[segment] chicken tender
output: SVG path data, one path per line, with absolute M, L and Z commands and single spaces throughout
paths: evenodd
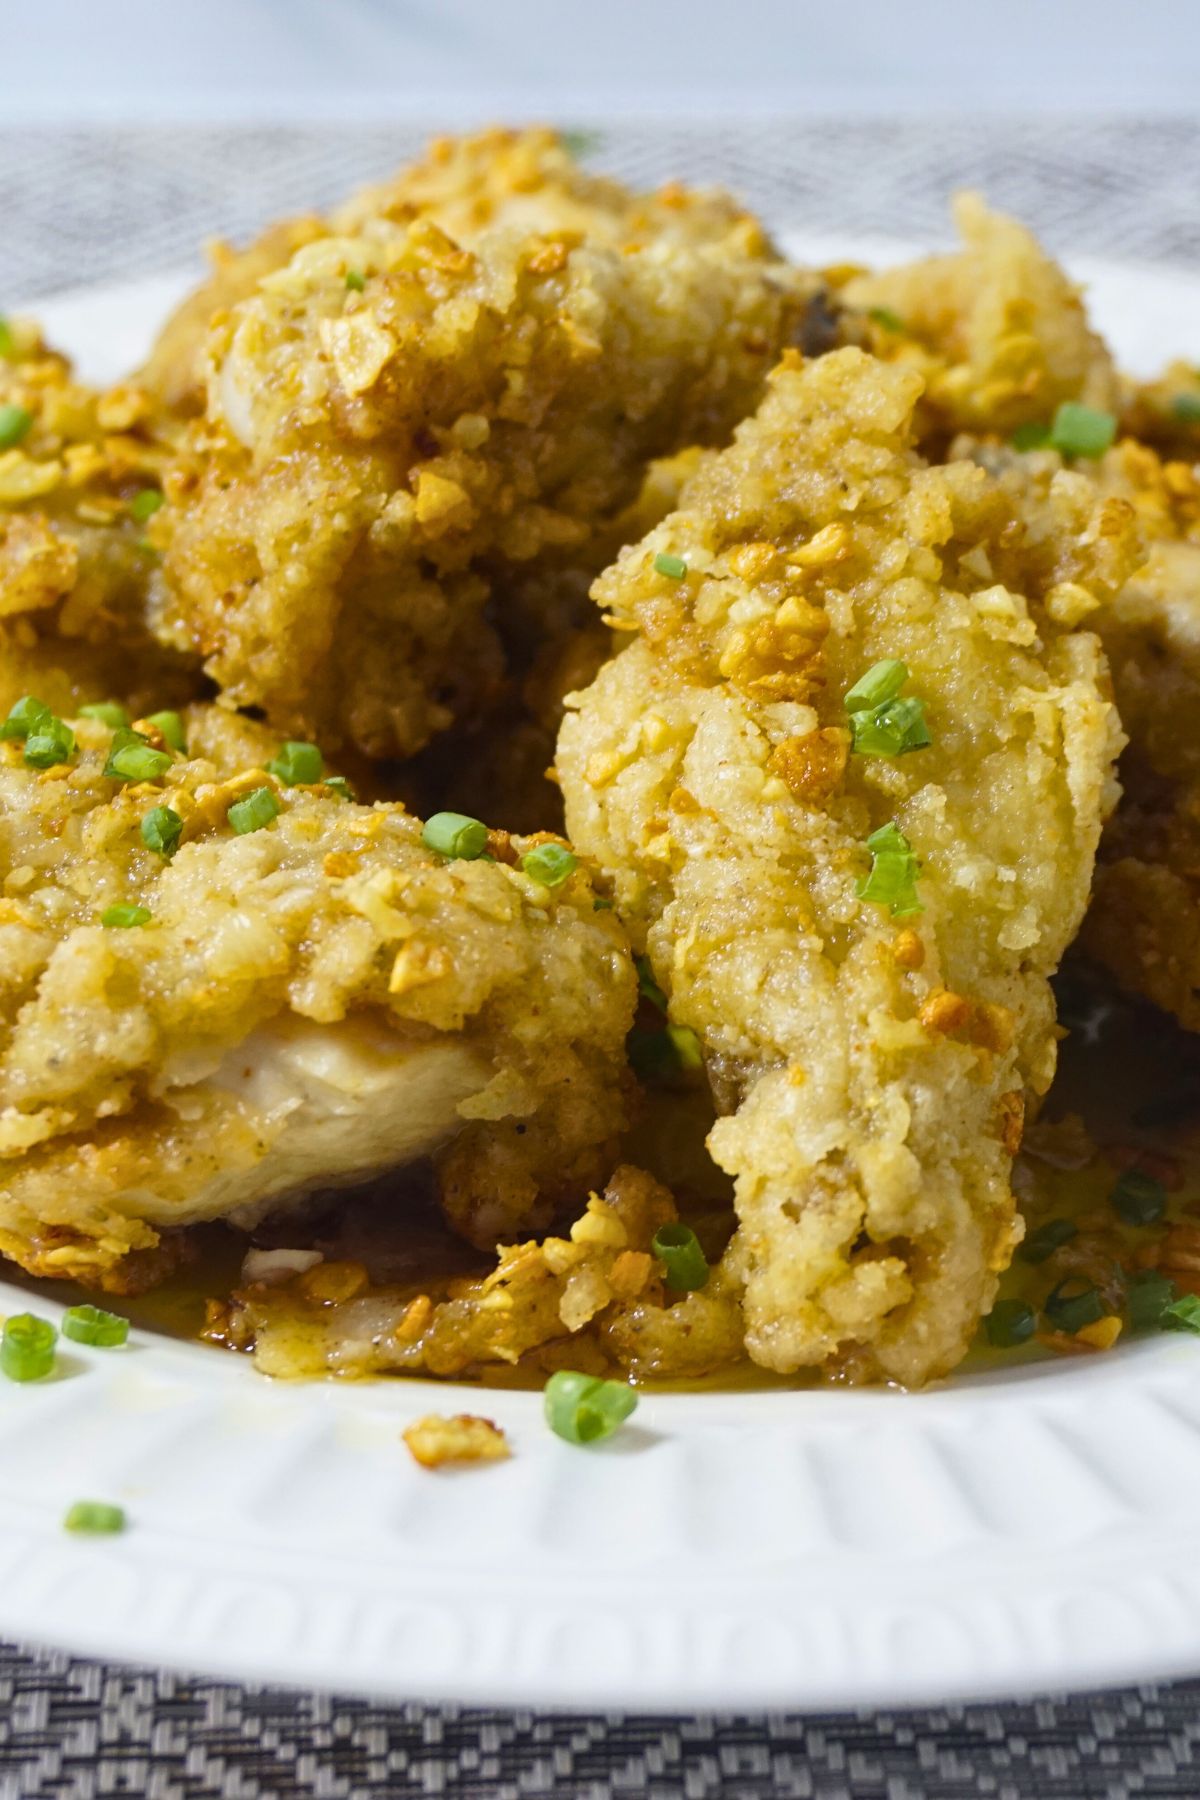
M 359 806 L 330 784 L 312 747 L 276 747 L 261 727 L 207 707 L 126 730 L 89 716 L 57 721 L 23 708 L 0 745 L 0 1251 L 31 1271 L 121 1291 L 158 1277 L 186 1225 L 222 1217 L 244 1227 L 307 1194 L 355 1183 L 419 1156 L 439 1155 L 447 1209 L 456 1228 L 486 1246 L 538 1222 L 604 1172 L 623 1118 L 624 1053 L 636 988 L 621 930 L 577 867 L 547 886 L 521 865 L 530 843 L 492 833 L 489 857 L 441 854 L 425 846 L 421 823 L 398 805 Z
M 573 232 L 622 250 L 653 241 L 665 246 L 726 242 L 747 255 L 765 255 L 767 242 L 759 221 L 722 192 L 689 190 L 673 184 L 652 195 L 635 195 L 613 180 L 591 174 L 579 165 L 558 133 L 543 127 L 522 130 L 492 129 L 466 136 L 434 138 L 423 157 L 385 182 L 365 188 L 324 218 L 306 215 L 271 226 L 254 244 L 239 252 L 220 242 L 212 248 L 213 275 L 179 306 L 163 328 L 139 379 L 170 409 L 185 415 L 203 412 L 207 381 L 206 338 L 213 317 L 251 296 L 261 278 L 283 267 L 297 250 L 323 236 L 355 236 L 427 217 L 460 243 L 471 245 L 482 233 L 503 227 L 529 233 Z
M 164 553 L 155 613 L 163 641 L 200 654 L 228 704 L 262 707 L 279 729 L 378 755 L 408 755 L 498 691 L 506 673 L 500 638 L 485 614 L 497 587 L 586 562 L 637 492 L 648 462 L 692 442 L 721 441 L 760 391 L 766 368 L 801 316 L 808 281 L 772 259 L 707 248 L 616 250 L 572 236 L 488 235 L 467 251 L 427 221 L 355 238 L 325 238 L 300 251 L 213 331 L 208 417 L 168 484 L 170 504 L 152 523 Z
M 195 693 L 200 676 L 197 663 L 155 643 L 145 622 L 146 595 L 155 554 L 146 541 L 146 519 L 161 500 L 160 481 L 170 454 L 145 393 L 130 385 L 101 394 L 74 379 L 68 361 L 47 347 L 32 321 L 7 321 L 10 351 L 0 359 L 0 405 L 10 409 L 7 447 L 0 454 L 0 718 L 23 692 L 33 689 L 60 712 L 113 693 L 140 703 L 175 704 Z
M 1035 542 L 998 483 L 968 461 L 930 468 L 911 448 L 922 375 L 845 348 L 807 365 L 786 358 L 758 414 L 689 483 L 680 509 L 596 583 L 595 599 L 640 634 L 572 704 L 560 737 L 558 765 L 572 837 L 605 871 L 637 948 L 645 947 L 675 1024 L 697 1033 L 720 1116 L 708 1140 L 715 1162 L 735 1177 L 739 1228 L 723 1268 L 742 1285 L 747 1350 L 763 1366 L 917 1384 L 952 1368 L 964 1353 L 1021 1231 L 1008 1178 L 1027 1102 L 1046 1092 L 1055 1064 L 1055 1014 L 1048 978 L 1081 921 L 1121 737 L 1097 638 L 1057 626 L 1050 601 L 1062 567 L 1087 572 L 1070 545 L 1101 530 L 1079 499 Z M 891 714 L 849 693 L 864 677 L 910 703 Z
M 871 348 L 879 355 L 920 372 L 926 382 L 917 421 L 921 441 L 970 429 L 1009 432 L 1024 424 L 1049 421 L 1060 403 L 1070 400 L 1113 411 L 1118 398 L 1117 376 L 1104 343 L 1090 328 L 1080 292 L 1025 227 L 1009 217 L 989 211 L 977 194 L 958 195 L 953 212 L 964 243 L 959 251 L 853 279 L 840 291 L 843 302 L 867 315 Z

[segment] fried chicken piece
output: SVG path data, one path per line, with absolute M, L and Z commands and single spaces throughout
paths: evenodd
M 177 704 L 195 693 L 200 676 L 197 663 L 159 645 L 149 634 L 145 619 L 147 585 L 155 554 L 146 541 L 147 524 L 135 515 L 157 499 L 162 471 L 170 456 L 145 393 L 130 385 L 100 393 L 75 380 L 67 360 L 47 347 L 32 321 L 10 320 L 11 353 L 0 358 L 0 404 L 18 409 L 25 429 L 0 456 L 0 717 L 30 688 L 60 711 L 119 693 L 137 708 Z
M 1112 764 L 1121 739 L 1096 638 L 1056 627 L 1047 597 L 1080 529 L 1075 486 L 1054 532 L 1034 542 L 998 483 L 968 462 L 930 468 L 910 448 L 922 377 L 847 348 L 805 366 L 786 358 L 760 411 L 687 487 L 681 509 L 596 583 L 597 602 L 641 633 L 574 702 L 560 737 L 558 765 L 572 835 L 606 873 L 637 948 L 646 947 L 675 1024 L 697 1033 L 720 1115 L 708 1141 L 714 1160 L 735 1177 L 739 1227 L 724 1268 L 743 1284 L 747 1349 L 757 1362 L 784 1373 L 815 1365 L 846 1378 L 922 1383 L 960 1360 L 1020 1232 L 1008 1178 L 1027 1099 L 1047 1089 L 1055 1063 L 1054 1009 L 1048 979 L 1084 912 L 1101 820 L 1115 798 Z M 853 755 L 843 694 L 880 660 L 901 658 L 926 711 L 932 746 L 902 757 Z M 890 823 L 876 858 L 873 890 L 859 891 L 873 861 L 865 840 Z
M 439 1154 L 447 1209 L 456 1228 L 485 1245 L 540 1220 L 602 1172 L 623 1117 L 624 1039 L 633 1012 L 634 981 L 620 927 L 594 901 L 582 869 L 551 889 L 521 871 L 522 841 L 493 837 L 494 860 L 449 859 L 424 848 L 421 823 L 396 805 L 358 806 L 323 783 L 293 787 L 264 767 L 272 740 L 261 727 L 206 706 L 186 714 L 190 755 L 163 755 L 124 783 L 104 776 L 114 734 L 95 718 L 71 721 L 79 748 L 51 769 L 27 768 L 21 740 L 0 743 L 0 1250 L 32 1272 L 122 1290 L 160 1272 L 160 1250 L 180 1227 L 221 1216 L 244 1226 L 306 1194 L 359 1181 L 418 1156 Z M 162 849 L 163 829 L 181 834 L 177 850 Z
M 213 317 L 251 296 L 261 278 L 284 266 L 297 250 L 323 236 L 351 237 L 427 217 L 460 243 L 471 245 L 482 233 L 503 227 L 529 233 L 573 232 L 622 250 L 653 241 L 666 246 L 723 242 L 747 255 L 764 256 L 768 248 L 760 222 L 722 192 L 686 190 L 675 183 L 652 195 L 639 195 L 581 168 L 558 133 L 543 127 L 520 130 L 492 129 L 465 136 L 434 138 L 423 157 L 385 182 L 362 189 L 324 219 L 308 215 L 271 226 L 254 244 L 239 252 L 219 242 L 212 249 L 213 274 L 169 317 L 139 378 L 169 408 L 187 416 L 203 411 L 207 381 L 206 338 Z
M 1115 411 L 1118 389 L 1114 367 L 1103 341 L 1090 329 L 1080 292 L 1024 226 L 1004 215 L 990 212 L 977 194 L 963 193 L 954 202 L 954 218 L 964 242 L 961 250 L 853 279 L 840 290 L 842 302 L 866 315 L 870 348 L 879 356 L 917 370 L 926 382 L 917 421 L 919 440 L 944 439 L 958 429 L 1010 432 L 1024 423 L 1049 422 L 1061 401 L 1075 401 Z
M 718 1270 L 703 1289 L 669 1301 L 651 1242 L 658 1228 L 678 1217 L 671 1194 L 637 1167 L 618 1167 L 602 1195 L 593 1195 L 567 1234 L 501 1248 L 495 1268 L 481 1276 L 458 1277 L 438 1289 L 408 1285 L 369 1287 L 364 1270 L 351 1264 L 325 1264 L 281 1283 L 247 1282 L 227 1302 L 214 1304 L 206 1336 L 253 1353 L 258 1369 L 277 1377 L 409 1373 L 452 1378 L 500 1367 L 522 1367 L 543 1377 L 555 1367 L 689 1378 L 731 1365 L 741 1358 L 741 1320 L 736 1287 Z M 345 1293 L 339 1305 L 326 1303 L 331 1288 Z
M 261 706 L 279 729 L 378 755 L 408 755 L 499 690 L 506 671 L 499 637 L 484 616 L 490 594 L 553 568 L 575 568 L 607 549 L 615 519 L 636 495 L 648 462 L 692 442 L 721 441 L 760 390 L 766 368 L 802 313 L 808 280 L 767 256 L 742 254 L 725 245 L 616 251 L 589 240 L 494 233 L 464 250 L 428 221 L 308 245 L 213 331 L 209 415 L 167 486 L 171 503 L 157 521 L 166 550 L 155 615 L 164 641 L 203 655 L 228 704 Z M 345 285 L 348 269 L 362 275 L 362 291 Z

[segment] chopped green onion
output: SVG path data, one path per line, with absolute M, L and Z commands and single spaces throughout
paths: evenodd
M 1194 1333 L 1200 1333 L 1200 1297 L 1193 1293 L 1186 1293 L 1168 1303 L 1160 1313 L 1159 1323 L 1163 1329 L 1188 1331 Z
M 78 709 L 79 716 L 96 720 L 114 730 L 129 726 L 130 721 L 127 709 L 115 702 L 97 702 L 82 706 Z
M 919 864 L 911 845 L 893 820 L 871 834 L 865 843 L 873 858 L 871 871 L 859 880 L 856 889 L 858 898 L 887 906 L 892 917 L 905 917 L 921 913 L 924 908 L 917 895 L 916 885 Z
M 1032 1306 L 1017 1297 L 997 1300 L 984 1322 L 989 1342 L 996 1347 L 1013 1347 L 1029 1340 L 1034 1334 L 1036 1327 L 1036 1316 Z
M 33 423 L 33 414 L 25 408 L 12 403 L 0 404 L 0 450 L 7 450 L 19 444 L 27 434 Z
M 694 1291 L 704 1287 L 710 1277 L 710 1268 L 694 1231 L 683 1223 L 671 1223 L 660 1227 L 651 1240 L 651 1250 L 654 1256 L 665 1265 L 666 1272 L 665 1281 L 668 1289 L 681 1292 Z
M 871 320 L 890 332 L 900 333 L 905 330 L 904 322 L 899 315 L 891 309 L 884 306 L 873 306 L 868 309 L 868 316 Z
M 53 716 L 46 704 L 31 695 L 24 695 L 15 702 L 6 718 L 0 725 L 0 740 L 26 739 L 42 720 Z
M 440 812 L 431 816 L 425 824 L 422 833 L 422 843 L 430 850 L 453 859 L 476 860 L 487 850 L 488 828 L 476 819 L 453 812 Z
M 1018 1253 L 1022 1260 L 1031 1264 L 1041 1264 L 1055 1251 L 1077 1235 L 1078 1227 L 1070 1220 L 1063 1218 L 1053 1218 L 1026 1236 L 1019 1248 Z
M 177 711 L 167 709 L 146 716 L 145 722 L 156 729 L 165 743 L 181 755 L 186 755 L 186 739 L 182 717 Z
M 178 849 L 183 829 L 183 818 L 167 806 L 157 806 L 149 811 L 142 820 L 140 830 L 141 838 L 147 849 L 169 860 Z
M 1019 452 L 1026 452 L 1046 447 L 1050 443 L 1051 431 L 1049 426 L 1041 422 L 1031 421 L 1018 426 L 1012 434 L 1012 444 Z
M 543 1399 L 546 1421 L 555 1434 L 569 1442 L 582 1445 L 600 1441 L 610 1436 L 635 1411 L 637 1396 L 633 1389 L 624 1382 L 603 1379 L 571 1371 L 561 1370 L 551 1376 L 544 1388 Z
M 287 741 L 282 744 L 276 756 L 265 765 L 268 771 L 274 774 L 287 786 L 314 785 L 322 781 L 324 773 L 324 760 L 320 749 L 315 745 L 301 741 Z
M 884 659 L 872 665 L 844 695 L 844 706 L 849 713 L 875 709 L 896 698 L 909 678 L 909 671 L 904 662 L 897 659 Z
M 355 268 L 346 271 L 345 280 L 345 286 L 348 290 L 363 292 L 365 288 L 365 281 L 363 273 Z
M 11 359 L 16 355 L 16 343 L 9 323 L 4 317 L 0 316 L 0 357 Z
M 21 1382 L 39 1379 L 50 1373 L 54 1366 L 58 1332 L 50 1322 L 30 1313 L 23 1313 L 7 1318 L 0 1334 L 0 1371 L 11 1380 Z
M 104 927 L 112 929 L 129 929 L 142 926 L 149 922 L 152 916 L 149 910 L 136 904 L 118 903 L 107 908 L 101 915 L 100 923 Z
M 1069 400 L 1058 407 L 1050 431 L 1050 443 L 1065 457 L 1099 458 L 1115 441 L 1117 423 L 1114 415 Z
M 65 1530 L 82 1534 L 114 1534 L 125 1530 L 127 1520 L 124 1509 L 119 1506 L 99 1501 L 77 1501 L 68 1510 L 63 1520 Z
M 68 1308 L 62 1318 L 62 1330 L 64 1337 L 81 1343 L 98 1347 L 111 1347 L 125 1344 L 129 1335 L 129 1320 L 88 1303 Z
M 1130 1226 L 1145 1226 L 1159 1222 L 1165 1216 L 1167 1204 L 1166 1190 L 1158 1180 L 1133 1166 L 1123 1172 L 1108 1197 L 1121 1219 Z
M 1097 1287 L 1074 1277 L 1068 1277 L 1057 1284 L 1045 1301 L 1043 1309 L 1046 1319 L 1058 1330 L 1073 1335 L 1082 1328 L 1099 1320 L 1105 1315 L 1105 1305 Z
M 149 782 L 158 780 L 172 767 L 173 759 L 169 753 L 153 748 L 141 734 L 129 728 L 120 728 L 115 732 L 103 773 L 107 778 L 124 781 Z
M 324 786 L 346 801 L 353 801 L 355 797 L 354 789 L 347 779 L 341 776 L 326 776 L 324 780 Z
M 522 871 L 534 881 L 540 885 L 552 888 L 562 885 L 578 866 L 578 859 L 570 849 L 555 843 L 544 843 L 525 853 L 521 860 Z
M 31 767 L 46 769 L 66 761 L 75 749 L 75 737 L 69 726 L 54 715 L 47 713 L 39 718 L 25 739 L 24 761 Z
M 869 712 L 861 711 L 850 714 L 853 751 L 858 754 L 895 757 L 930 746 L 932 742 L 924 711 L 924 702 L 918 698 L 911 697 L 892 701 Z
M 603 897 L 596 897 L 593 901 L 593 911 L 598 912 L 612 910 L 614 904 L 611 899 Z
M 1160 1327 L 1167 1307 L 1177 1298 L 1174 1283 L 1155 1270 L 1145 1270 L 1138 1273 L 1128 1284 L 1126 1298 L 1131 1328 L 1136 1331 Z
M 599 147 L 603 141 L 602 134 L 596 130 L 576 129 L 569 129 L 560 132 L 560 141 L 563 147 L 573 158 L 578 159 L 590 153 Z
M 279 815 L 281 808 L 279 800 L 273 789 L 265 786 L 254 790 L 230 806 L 227 813 L 228 822 L 237 834 L 244 835 L 266 827 Z
M 684 559 L 676 555 L 664 552 L 655 555 L 653 565 L 656 572 L 672 580 L 679 580 L 685 577 L 687 570 L 687 565 Z
M 703 1059 L 698 1036 L 692 1028 L 668 1023 L 666 1030 L 666 1035 L 673 1049 L 679 1069 L 687 1073 L 694 1073 L 703 1069 Z
M 165 497 L 159 490 L 148 488 L 138 492 L 130 503 L 129 510 L 132 517 L 139 523 L 145 523 L 165 504 Z
M 1174 416 L 1182 422 L 1190 424 L 1200 423 L 1200 396 L 1188 393 L 1181 393 L 1174 397 L 1171 404 L 1171 410 Z
M 666 994 L 655 979 L 649 957 L 644 954 L 634 957 L 635 968 L 637 973 L 639 992 L 658 1009 L 665 1013 L 668 1005 Z

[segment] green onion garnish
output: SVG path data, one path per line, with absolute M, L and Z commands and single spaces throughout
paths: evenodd
M 183 821 L 180 815 L 167 806 L 157 806 L 150 810 L 141 821 L 140 835 L 147 849 L 169 860 L 178 849 L 183 829 Z
M 1155 1270 L 1146 1270 L 1138 1273 L 1128 1284 L 1126 1299 L 1131 1328 L 1135 1330 L 1153 1329 L 1161 1325 L 1165 1310 L 1176 1298 L 1175 1284 Z
M 917 895 L 916 884 L 919 865 L 911 845 L 894 821 L 890 821 L 867 838 L 866 845 L 873 858 L 871 871 L 857 882 L 856 893 L 860 899 L 887 906 L 892 917 L 907 917 L 923 912 L 924 908 Z
M 1049 426 L 1041 422 L 1031 421 L 1018 426 L 1012 434 L 1012 444 L 1019 452 L 1026 452 L 1046 447 L 1050 444 L 1051 431 Z
M 341 776 L 327 776 L 324 780 L 324 786 L 346 801 L 353 801 L 355 797 L 354 789 L 347 779 Z
M 1200 423 L 1200 396 L 1182 392 L 1174 397 L 1171 404 L 1171 410 L 1174 416 L 1182 422 L 1190 424 Z
M 49 768 L 66 761 L 76 747 L 74 734 L 64 721 L 49 713 L 45 713 L 33 725 L 25 739 L 24 759 L 27 765 L 42 769 Z
M 905 330 L 904 322 L 899 315 L 889 308 L 882 306 L 873 306 L 868 309 L 868 316 L 871 320 L 890 332 L 899 333 Z
M 872 665 L 844 695 L 844 706 L 849 713 L 875 709 L 898 697 L 909 676 L 909 670 L 903 662 L 897 659 L 884 659 Z
M 633 1389 L 625 1383 L 563 1370 L 552 1375 L 544 1388 L 543 1398 L 546 1421 L 555 1434 L 569 1442 L 582 1445 L 600 1441 L 610 1436 L 635 1410 L 637 1397 Z
M 654 557 L 653 566 L 656 572 L 672 580 L 680 580 L 687 574 L 687 565 L 684 559 L 671 553 L 659 553 Z
M 604 897 L 598 897 L 593 899 L 593 911 L 598 912 L 612 910 L 614 904 L 611 899 Z
M 87 704 L 79 708 L 79 716 L 95 720 L 107 726 L 114 731 L 129 726 L 130 721 L 128 711 L 116 702 L 107 701 Z
M 924 702 L 914 696 L 893 701 L 869 712 L 851 713 L 852 749 L 857 754 L 895 757 L 930 746 L 932 742 L 924 712 Z
M 165 497 L 159 490 L 147 488 L 138 492 L 130 503 L 129 510 L 133 519 L 140 523 L 145 523 L 165 504 Z
M 356 269 L 351 269 L 346 272 L 345 279 L 345 285 L 347 289 L 359 292 L 364 291 L 365 281 L 363 273 Z
M 693 1291 L 703 1288 L 709 1279 L 710 1268 L 694 1231 L 683 1223 L 670 1223 L 659 1228 L 650 1242 L 652 1254 L 665 1265 L 665 1280 L 667 1288 L 680 1292 Z
M 1097 458 L 1110 448 L 1116 437 L 1117 423 L 1115 415 L 1074 402 L 1067 401 L 1060 404 L 1050 425 L 1031 421 L 1018 427 L 1011 436 L 1014 448 L 1024 451 L 1045 447 L 1053 448 L 1066 458 Z
M 58 1333 L 50 1322 L 30 1313 L 24 1313 L 8 1317 L 0 1334 L 0 1371 L 11 1380 L 21 1382 L 39 1379 L 50 1373 L 55 1364 L 55 1349 Z
M 237 834 L 244 835 L 266 827 L 278 816 L 281 810 L 279 799 L 271 788 L 265 786 L 254 790 L 230 806 L 227 813 L 228 822 Z
M 1075 402 L 1061 403 L 1055 414 L 1050 433 L 1050 442 L 1063 456 L 1078 458 L 1097 458 L 1110 448 L 1116 437 L 1117 421 L 1113 415 Z
M 147 715 L 145 722 L 153 726 L 168 745 L 179 754 L 186 755 L 186 740 L 182 716 L 176 711 L 168 709 Z
M 0 316 L 0 357 L 7 359 L 14 358 L 16 351 L 16 343 L 9 323 L 4 317 Z
M 703 1059 L 698 1036 L 692 1028 L 668 1023 L 666 1030 L 666 1035 L 672 1047 L 678 1067 L 683 1071 L 689 1073 L 700 1071 L 703 1067 Z
M 53 716 L 46 704 L 31 695 L 24 695 L 15 702 L 6 718 L 0 725 L 0 740 L 25 739 L 36 727 L 39 721 Z
M 324 761 L 321 751 L 315 744 L 299 741 L 287 741 L 282 744 L 276 756 L 266 764 L 267 770 L 276 775 L 286 786 L 313 785 L 322 781 L 324 773 Z
M 98 1347 L 111 1347 L 125 1344 L 129 1335 L 129 1320 L 88 1303 L 68 1308 L 62 1318 L 62 1330 L 64 1337 L 81 1343 Z
M 426 848 L 449 858 L 464 860 L 476 860 L 487 850 L 488 828 L 476 819 L 453 812 L 439 812 L 429 817 L 422 830 L 422 841 Z
M 1166 1190 L 1158 1180 L 1134 1167 L 1124 1170 L 1108 1197 L 1121 1219 L 1130 1226 L 1145 1226 L 1159 1222 L 1165 1216 L 1167 1204 Z
M 152 914 L 148 909 L 137 905 L 125 903 L 117 903 L 107 908 L 101 915 L 100 923 L 103 927 L 113 929 L 129 929 L 143 926 L 150 921 Z
M 77 1501 L 68 1510 L 63 1520 L 65 1530 L 83 1534 L 112 1534 L 124 1531 L 126 1524 L 126 1514 L 120 1506 L 98 1501 Z
M 996 1347 L 1013 1347 L 1029 1340 L 1034 1334 L 1036 1326 L 1036 1316 L 1032 1306 L 1017 1297 L 997 1300 L 984 1322 L 989 1342 Z
M 562 147 L 574 158 L 578 159 L 595 151 L 603 142 L 602 134 L 596 130 L 580 129 L 566 129 L 559 134 Z
M 649 957 L 645 955 L 637 955 L 634 960 L 640 994 L 651 1002 L 656 1008 L 665 1013 L 667 1009 L 667 998 L 664 991 L 655 979 Z
M 578 866 L 578 859 L 570 849 L 556 843 L 546 843 L 537 846 L 522 857 L 521 864 L 522 871 L 539 885 L 554 888 L 565 882 Z
M 1019 1247 L 1018 1254 L 1023 1261 L 1032 1264 L 1039 1264 L 1047 1259 L 1052 1253 L 1077 1235 L 1079 1229 L 1071 1220 L 1055 1217 L 1027 1235 Z
M 1074 1277 L 1067 1277 L 1056 1285 L 1045 1301 L 1043 1309 L 1046 1318 L 1057 1330 L 1073 1335 L 1082 1328 L 1099 1320 L 1105 1315 L 1105 1305 L 1097 1287 Z
M 1188 1331 L 1194 1333 L 1200 1333 L 1200 1297 L 1193 1293 L 1186 1293 L 1168 1303 L 1160 1313 L 1159 1322 L 1163 1329 Z
M 7 450 L 19 444 L 27 434 L 33 423 L 33 414 L 25 408 L 12 403 L 0 404 L 0 450 Z
M 129 728 L 120 728 L 114 734 L 103 773 L 108 778 L 122 781 L 149 782 L 158 780 L 172 767 L 173 759 L 169 753 L 153 748 L 142 735 Z

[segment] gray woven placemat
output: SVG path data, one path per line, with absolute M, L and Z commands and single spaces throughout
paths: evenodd
M 1200 1795 L 1200 1682 L 1075 1698 L 844 1717 L 603 1717 L 400 1707 L 133 1671 L 0 1644 L 0 1800 L 102 1800 L 128 1794 L 152 1800 L 366 1800 L 386 1796 L 458 1795 L 463 1800 L 612 1800 L 636 1794 L 659 1800 L 966 1800 L 1103 1800 Z M 727 182 L 768 215 L 825 233 L 905 235 L 932 242 L 946 233 L 945 197 L 954 186 L 974 185 L 1032 222 L 1061 250 L 1200 264 L 1200 122 L 1062 119 L 811 122 L 766 120 L 733 126 L 631 124 L 602 137 L 595 162 L 641 184 L 673 176 Z M 284 130 L 0 131 L 4 243 L 0 296 L 45 292 L 186 262 L 206 235 L 246 236 L 275 214 L 318 205 L 403 158 L 428 134 L 408 125 Z

